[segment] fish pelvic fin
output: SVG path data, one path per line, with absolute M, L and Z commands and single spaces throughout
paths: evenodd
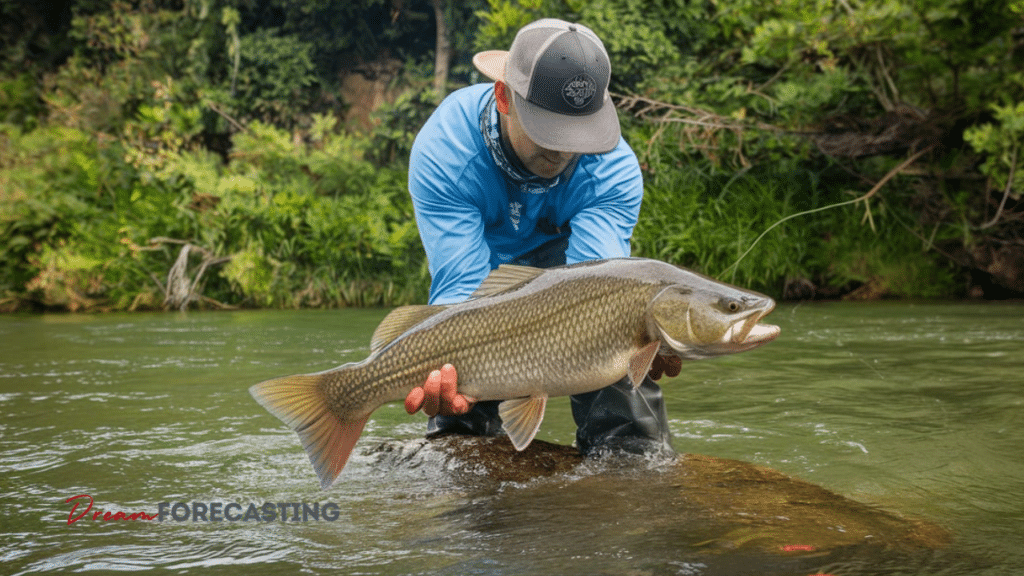
M 541 395 L 507 400 L 500 403 L 498 408 L 503 428 L 518 451 L 526 450 L 538 431 L 544 416 L 547 399 L 547 395 Z
M 629 370 L 628 374 L 632 385 L 634 389 L 640 386 L 644 379 L 650 371 L 660 346 L 660 342 L 656 340 L 651 343 L 643 347 L 632 356 L 629 361 Z
M 272 414 L 280 419 L 297 433 L 320 481 L 321 489 L 326 490 L 334 484 L 346 463 L 369 418 L 369 414 L 344 421 L 337 417 L 329 408 L 319 385 L 322 379 L 321 374 L 308 374 L 291 376 L 269 380 L 252 386 L 249 390 L 254 399 Z

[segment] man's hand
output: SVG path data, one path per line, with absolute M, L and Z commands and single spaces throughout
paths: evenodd
M 440 414 L 450 416 L 463 414 L 469 411 L 475 403 L 476 399 L 457 393 L 457 374 L 455 368 L 450 364 L 446 364 L 439 370 L 435 370 L 429 374 L 423 386 L 412 389 L 405 400 L 405 409 L 409 414 L 413 414 L 421 409 L 430 417 Z
M 681 371 L 682 362 L 680 358 L 676 356 L 665 356 L 657 355 L 654 360 L 649 375 L 653 380 L 657 380 L 661 378 L 663 374 L 669 377 L 676 377 Z

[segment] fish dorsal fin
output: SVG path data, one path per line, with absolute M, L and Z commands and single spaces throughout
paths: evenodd
M 544 415 L 547 399 L 546 395 L 510 399 L 500 403 L 498 408 L 503 428 L 518 451 L 524 450 L 532 441 L 538 431 Z
M 476 291 L 472 294 L 472 298 L 495 295 L 519 286 L 535 278 L 542 273 L 544 269 L 526 266 L 502 264 L 498 269 L 491 272 Z
M 651 343 L 638 350 L 629 360 L 629 377 L 634 389 L 640 386 L 642 382 L 651 369 L 654 360 L 660 347 L 660 342 L 656 340 Z
M 371 341 L 371 354 L 378 352 L 411 328 L 442 311 L 448 306 L 426 305 L 410 305 L 396 308 L 383 319 L 373 334 Z

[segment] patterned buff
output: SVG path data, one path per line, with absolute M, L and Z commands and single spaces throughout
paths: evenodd
M 560 175 L 550 179 L 535 175 L 526 170 L 515 158 L 508 158 L 513 154 L 512 150 L 507 150 L 501 137 L 499 116 L 493 94 L 480 114 L 480 128 L 489 152 L 497 165 L 511 181 L 521 188 L 523 192 L 535 194 L 543 193 L 558 185 L 563 177 L 570 177 L 575 169 L 579 156 L 570 163 Z

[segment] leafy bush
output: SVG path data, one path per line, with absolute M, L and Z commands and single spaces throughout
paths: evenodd
M 207 269 L 195 291 L 213 303 L 256 306 L 329 306 L 398 304 L 425 298 L 428 282 L 402 169 L 376 169 L 361 156 L 368 141 L 333 132 L 335 117 L 317 117 L 308 143 L 295 140 L 290 133 L 257 123 L 235 138 L 235 156 L 226 167 L 216 155 L 201 151 L 163 149 L 158 156 L 144 156 L 113 143 L 102 146 L 79 130 L 40 129 L 26 135 L 7 127 L 2 133 L 4 149 L 14 151 L 0 173 L 4 185 L 0 203 L 1 287 L 5 309 L 29 305 L 74 309 L 159 307 L 170 288 L 169 273 L 184 243 L 194 246 L 207 264 L 220 259 L 219 270 Z M 193 259 L 184 270 L 190 280 L 198 280 L 200 263 Z M 142 157 L 150 161 L 134 164 L 130 160 Z
M 994 122 L 988 122 L 967 128 L 964 132 L 965 140 L 978 152 L 986 155 L 986 159 L 981 166 L 981 172 L 986 175 L 997 189 L 1004 191 L 1004 196 L 1012 195 L 1019 200 L 1024 190 L 1024 155 L 1020 152 L 1024 141 L 1024 101 L 1002 105 L 995 103 L 990 104 Z M 1017 79 L 1024 84 L 1024 74 L 1020 74 Z
M 261 30 L 240 38 L 240 63 L 235 90 L 231 96 L 239 111 L 244 117 L 256 119 L 290 128 L 294 125 L 296 113 L 308 106 L 312 88 L 318 83 L 311 55 L 311 45 L 299 39 L 296 35 L 277 36 L 270 30 Z

